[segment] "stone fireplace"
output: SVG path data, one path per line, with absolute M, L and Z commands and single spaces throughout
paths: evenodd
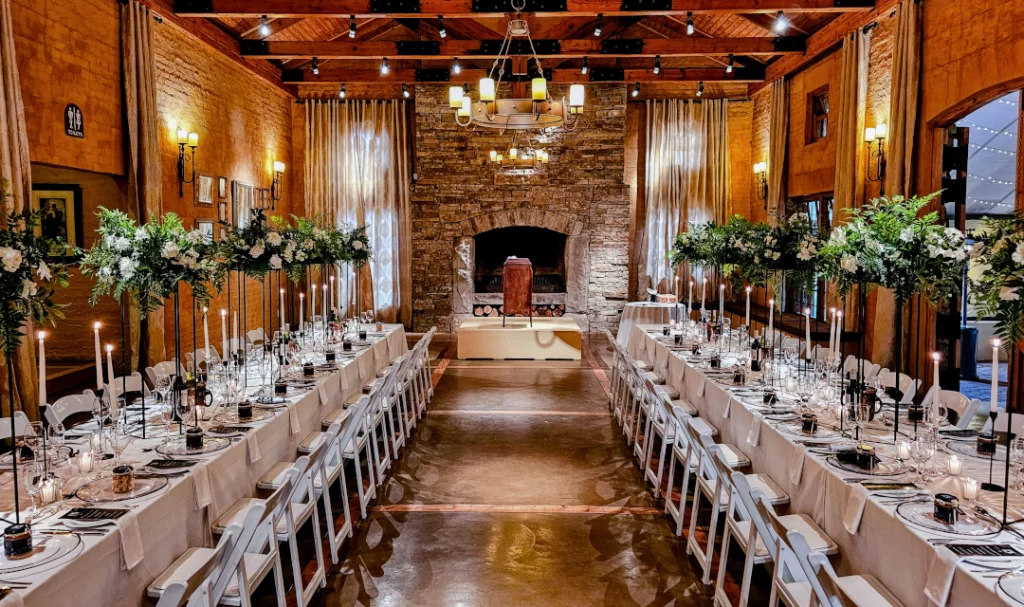
M 495 313 L 502 300 L 501 269 L 508 255 L 530 258 L 534 268 L 534 301 L 539 316 L 572 316 L 584 332 L 616 327 L 627 295 L 630 207 L 628 187 L 624 185 L 626 89 L 621 83 L 588 85 L 586 118 L 589 128 L 570 133 L 561 131 L 530 136 L 550 152 L 550 163 L 523 172 L 498 170 L 488 161 L 488 150 L 507 147 L 512 135 L 484 130 L 469 131 L 456 126 L 447 102 L 447 86 L 419 84 L 416 91 L 415 178 L 412 195 L 413 241 L 413 327 L 418 332 L 437 326 L 440 331 L 455 331 L 464 318 Z M 551 85 L 553 97 L 564 94 L 560 86 Z

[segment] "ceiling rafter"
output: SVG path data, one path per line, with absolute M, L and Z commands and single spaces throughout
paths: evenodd
M 739 68 L 728 74 L 723 68 L 664 68 L 659 75 L 654 75 L 650 69 L 612 69 L 598 79 L 596 68 L 590 71 L 590 78 L 581 75 L 578 69 L 563 69 L 545 70 L 550 76 L 550 80 L 553 84 L 632 82 L 717 82 L 748 83 L 761 82 L 764 74 L 761 69 Z M 283 75 L 285 83 L 294 84 L 368 82 L 416 82 L 442 84 L 449 82 L 476 81 L 487 76 L 487 69 L 464 69 L 459 76 L 445 79 L 417 80 L 422 71 L 411 69 L 391 69 L 387 75 L 383 75 L 376 69 L 321 69 L 318 76 L 307 70 L 286 70 Z M 443 76 L 447 70 L 435 70 Z

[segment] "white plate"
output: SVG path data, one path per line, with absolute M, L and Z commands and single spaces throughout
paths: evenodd
M 0 553 L 0 575 L 26 570 L 47 564 L 69 553 L 78 547 L 82 541 L 78 534 L 47 534 L 33 533 L 33 550 L 26 555 L 15 557 L 8 557 Z

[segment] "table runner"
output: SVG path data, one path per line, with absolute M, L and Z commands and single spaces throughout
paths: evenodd
M 363 384 L 373 379 L 378 371 L 407 350 L 404 328 L 400 325 L 385 325 L 386 336 L 369 337 L 378 343 L 359 351 L 354 359 L 338 359 L 342 368 L 321 380 L 329 398 L 329 405 L 320 405 L 319 389 L 310 390 L 278 412 L 273 419 L 258 424 L 249 434 L 255 435 L 261 457 L 251 463 L 247 440 L 241 440 L 211 457 L 203 459 L 212 488 L 209 507 L 196 510 L 192 474 L 170 480 L 170 486 L 156 498 L 138 500 L 133 509 L 144 544 L 145 559 L 129 571 L 122 571 L 119 533 L 113 531 L 101 537 L 83 535 L 84 552 L 81 547 L 73 559 L 61 558 L 54 567 L 33 569 L 30 574 L 5 574 L 4 579 L 31 581 L 32 585 L 19 592 L 27 607 L 60 607 L 149 605 L 146 590 L 149 584 L 191 546 L 213 546 L 211 523 L 240 498 L 256 496 L 256 481 L 280 461 L 295 461 L 297 445 L 312 431 L 321 427 L 321 420 L 361 392 Z M 158 457 L 157 452 L 141 453 L 141 448 L 159 443 L 159 439 L 137 440 L 124 453 L 125 460 L 146 461 Z M 299 425 L 297 433 L 289 430 L 295 419 Z M 0 492 L 11 493 L 8 484 Z
M 872 499 L 866 499 L 855 535 L 850 533 L 845 522 L 850 505 L 858 505 L 853 492 L 863 489 L 858 484 L 845 482 L 843 475 L 769 424 L 763 424 L 757 441 L 748 442 L 755 414 L 697 368 L 670 351 L 670 358 L 682 364 L 670 363 L 666 382 L 680 391 L 707 422 L 719 430 L 716 442 L 733 444 L 752 461 L 751 472 L 765 473 L 791 496 L 790 512 L 808 514 L 840 546 L 841 556 L 833 560 L 840 575 L 869 574 L 875 577 L 908 607 L 929 607 L 934 604 L 924 594 L 928 573 L 939 552 L 925 538 L 953 536 L 924 532 L 906 523 L 889 508 Z M 955 573 L 947 605 L 970 607 L 1007 602 L 995 592 L 995 579 L 982 578 L 961 567 Z M 626 349 L 648 354 L 667 347 L 655 337 L 661 335 L 662 325 L 636 325 Z M 987 479 L 987 464 L 967 459 L 963 470 L 976 478 Z M 950 479 L 929 482 L 928 489 L 961 494 Z M 991 512 L 1001 512 L 1001 498 L 984 502 Z M 1011 542 L 1018 540 L 1005 532 L 999 538 Z M 1019 495 L 1011 499 L 1011 506 L 1021 506 Z M 1002 478 L 1002 467 L 997 465 L 997 477 Z

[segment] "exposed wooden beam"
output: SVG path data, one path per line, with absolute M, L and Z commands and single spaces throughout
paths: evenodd
M 175 10 L 180 16 L 197 17 L 231 16 L 238 17 L 250 17 L 264 15 L 275 17 L 345 17 L 352 15 L 367 17 L 376 16 L 419 18 L 435 15 L 443 15 L 447 18 L 467 18 L 500 16 L 512 11 L 484 12 L 473 12 L 473 0 L 419 0 L 417 12 L 373 13 L 370 0 L 175 0 Z M 539 16 L 570 17 L 574 16 L 615 15 L 632 16 L 649 14 L 722 13 L 775 13 L 780 10 L 790 13 L 799 12 L 831 12 L 866 11 L 874 7 L 874 0 L 671 0 L 671 8 L 664 10 L 622 11 L 622 0 L 567 0 L 567 11 L 530 11 Z
M 244 40 L 257 40 L 266 39 L 291 27 L 305 20 L 301 18 L 283 19 L 285 18 L 268 18 L 267 22 L 270 32 L 266 37 L 260 33 L 261 23 L 242 32 L 239 37 Z
M 622 82 L 626 83 L 643 82 L 729 82 L 742 83 L 759 82 L 763 77 L 763 70 L 739 68 L 730 73 L 721 68 L 663 68 L 658 76 L 648 69 L 609 70 L 604 76 L 597 76 L 598 70 L 592 68 L 588 76 L 581 75 L 579 69 L 551 69 L 551 82 L 557 84 Z M 352 82 L 395 82 L 416 83 L 419 70 L 405 69 L 391 69 L 387 75 L 381 75 L 378 69 L 321 69 L 318 76 L 307 70 L 284 70 L 283 81 L 290 84 L 336 84 Z M 460 75 L 450 77 L 451 83 L 475 82 L 487 75 L 487 69 L 463 69 Z M 421 83 L 445 84 L 449 80 L 429 80 Z
M 583 39 L 552 41 L 536 41 L 539 58 L 580 58 L 586 56 L 600 56 L 608 58 L 649 57 L 661 56 L 665 58 L 712 55 L 775 55 L 804 52 L 804 44 L 801 38 L 692 38 L 675 39 L 613 40 Z M 242 44 L 243 56 L 276 59 L 310 58 L 315 56 L 321 59 L 379 59 L 383 57 L 426 60 L 435 59 L 450 59 L 454 57 L 493 58 L 499 56 L 497 45 L 492 43 L 483 49 L 480 41 L 446 39 L 441 41 L 404 43 L 396 42 L 361 42 L 340 39 L 332 42 L 308 41 L 247 41 Z M 557 48 L 545 49 L 556 44 Z

